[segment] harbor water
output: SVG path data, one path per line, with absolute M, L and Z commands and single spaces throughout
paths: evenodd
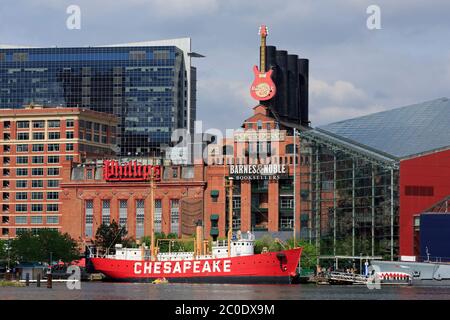
M 364 285 L 344 286 L 319 285 L 311 284 L 289 285 L 235 285 L 213 284 L 163 284 L 129 283 L 85 282 L 81 282 L 81 289 L 68 289 L 65 283 L 54 283 L 52 290 L 32 284 L 28 287 L 0 287 L 0 300 L 18 300 L 22 299 L 33 300 L 417 300 L 450 300 L 450 286 L 436 286 L 424 287 L 383 285 L 380 289 L 370 289 Z

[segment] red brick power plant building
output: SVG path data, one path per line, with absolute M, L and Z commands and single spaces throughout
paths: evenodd
M 245 232 L 250 230 L 274 232 L 285 231 L 292 235 L 294 216 L 293 165 L 293 137 L 284 129 L 278 129 L 274 118 L 270 117 L 266 106 L 258 106 L 254 108 L 254 115 L 244 122 L 243 129 L 235 133 L 234 137 L 208 146 L 208 164 L 182 165 L 174 165 L 158 159 L 121 159 L 114 168 L 104 169 L 111 160 L 102 160 L 87 162 L 82 164 L 66 163 L 62 170 L 62 200 L 64 208 L 70 208 L 62 218 L 64 229 L 74 237 L 86 241 L 91 241 L 100 223 L 109 223 L 114 220 L 127 229 L 128 235 L 136 239 L 150 234 L 151 226 L 150 215 L 149 178 L 144 176 L 145 166 L 152 166 L 158 170 L 154 200 L 154 232 L 174 233 L 185 236 L 190 236 L 194 233 L 196 221 L 201 220 L 205 225 L 205 235 L 224 237 L 226 233 L 226 225 L 227 199 L 225 183 L 229 176 L 234 176 L 235 185 L 233 199 L 234 229 Z M 297 155 L 298 177 L 301 169 L 306 170 L 307 160 L 298 161 L 302 156 Z M 241 172 L 252 167 L 269 169 L 265 172 Z M 261 141 L 254 139 L 249 142 L 249 136 L 258 137 L 265 136 Z M 297 216 L 300 211 L 301 203 L 297 195 Z M 233 172 L 233 168 L 241 168 Z

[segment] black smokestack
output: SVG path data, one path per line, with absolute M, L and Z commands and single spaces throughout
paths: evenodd
M 279 97 L 280 95 L 278 91 L 279 76 L 280 76 L 279 68 L 276 61 L 276 55 L 277 51 L 275 46 L 266 46 L 266 71 L 273 69 L 272 80 L 274 81 L 277 91 L 277 92 L 273 98 L 267 101 L 262 101 L 261 103 L 269 108 L 279 114 Z
M 278 79 L 277 87 L 277 91 L 279 96 L 277 109 L 279 110 L 279 115 L 283 118 L 288 118 L 288 76 L 287 55 L 287 51 L 281 50 L 282 51 L 277 50 L 276 55 L 276 63 L 279 68 L 277 71 L 277 81 Z
M 288 55 L 288 97 L 287 95 L 288 117 L 291 122 L 300 123 L 300 111 L 298 107 L 299 103 L 299 87 L 298 64 L 298 55 Z
M 301 124 L 304 126 L 309 126 L 309 93 L 308 95 L 309 87 L 309 59 L 298 59 L 299 91 L 300 89 L 299 96 L 299 105 Z

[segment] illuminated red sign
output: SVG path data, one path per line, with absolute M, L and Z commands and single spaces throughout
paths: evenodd
M 144 165 L 135 161 L 131 161 L 127 163 L 119 163 L 119 161 L 113 160 L 103 160 L 103 178 L 107 181 L 148 181 L 153 175 L 153 179 L 157 181 L 161 179 L 161 171 L 160 166 L 150 165 Z

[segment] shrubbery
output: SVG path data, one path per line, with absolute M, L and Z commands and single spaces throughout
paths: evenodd
M 261 253 L 264 247 L 269 251 L 272 252 L 283 250 L 294 247 L 294 242 L 292 238 L 287 240 L 284 245 L 284 247 L 272 237 L 267 235 L 255 241 L 255 253 Z M 304 241 L 297 241 L 296 247 L 303 247 L 301 259 L 301 267 L 305 269 L 315 269 L 317 262 L 317 251 L 315 245 L 309 243 Z

